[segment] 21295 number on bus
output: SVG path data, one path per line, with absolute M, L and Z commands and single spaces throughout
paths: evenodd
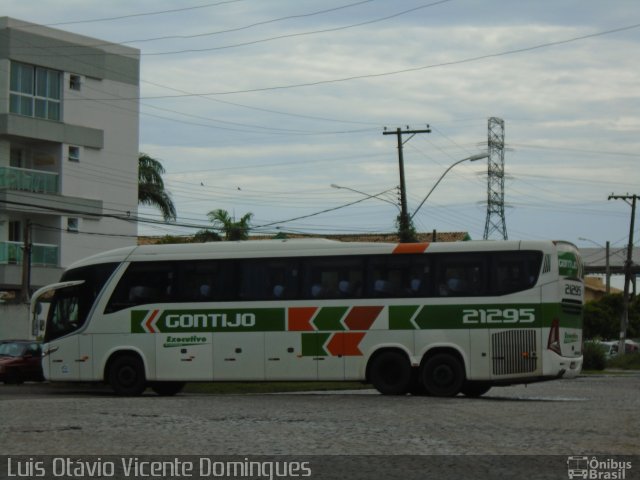
M 463 324 L 513 324 L 520 323 L 527 324 L 535 322 L 535 312 L 534 308 L 509 308 L 505 309 L 467 309 L 463 310 Z

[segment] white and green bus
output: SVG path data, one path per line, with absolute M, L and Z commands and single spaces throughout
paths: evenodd
M 438 396 L 483 395 L 490 387 L 578 376 L 582 367 L 583 267 L 576 247 L 566 242 L 521 241 L 394 244 L 342 242 L 308 239 L 141 246 L 114 250 L 85 259 L 68 268 L 58 283 L 36 291 L 32 300 L 32 314 L 42 311 L 38 302 L 48 297 L 51 302 L 45 323 L 43 369 L 49 381 L 107 382 L 120 395 L 140 395 L 148 386 L 160 395 L 173 395 L 190 381 L 360 381 L 370 383 L 383 394 L 400 395 L 410 393 Z

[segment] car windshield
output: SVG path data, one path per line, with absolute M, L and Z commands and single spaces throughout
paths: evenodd
M 0 345 L 0 356 L 18 357 L 23 355 L 26 349 L 26 345 L 15 343 L 4 343 Z

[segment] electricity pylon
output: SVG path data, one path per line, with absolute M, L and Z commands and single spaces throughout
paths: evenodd
M 495 232 L 500 239 L 508 240 L 506 225 L 504 208 L 505 204 L 504 199 L 504 182 L 505 178 L 504 169 L 504 121 L 496 117 L 491 117 L 488 121 L 488 150 L 489 154 L 488 161 L 487 204 L 487 214 L 483 239 L 489 240 Z

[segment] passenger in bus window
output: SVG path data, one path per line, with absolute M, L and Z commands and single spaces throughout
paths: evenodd
M 211 292 L 212 290 L 210 285 L 208 284 L 201 284 L 199 288 L 199 293 L 200 299 L 205 300 L 209 300 L 211 297 Z
M 419 293 L 421 288 L 422 282 L 420 278 L 416 277 L 412 277 L 409 282 L 409 286 L 407 290 L 407 293 L 413 296 L 417 296 Z
M 373 289 L 375 294 L 380 297 L 387 296 L 389 292 L 389 282 L 385 280 L 381 279 L 379 279 L 374 282 L 374 287 Z
M 351 295 L 351 285 L 349 281 L 347 280 L 340 280 L 338 284 L 338 290 L 339 296 L 344 297 L 350 297 Z
M 277 299 L 279 299 L 283 298 L 285 290 L 285 286 L 278 284 L 273 287 L 273 297 Z
M 317 283 L 312 285 L 311 290 L 311 294 L 312 298 L 321 298 L 323 295 L 323 288 L 321 284 Z

